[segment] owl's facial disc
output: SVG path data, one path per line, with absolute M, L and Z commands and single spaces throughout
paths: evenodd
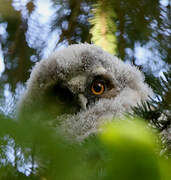
M 96 65 L 86 71 L 82 72 L 79 71 L 79 68 L 75 70 L 72 74 L 63 78 L 58 77 L 56 82 L 55 80 L 50 84 L 48 80 L 45 87 L 41 87 L 40 91 L 42 94 L 38 95 L 39 99 L 33 109 L 33 112 L 39 112 L 39 104 L 40 106 L 40 112 L 46 115 L 47 119 L 54 119 L 62 115 L 71 115 L 75 114 L 76 115 L 80 113 L 80 111 L 85 111 L 89 108 L 90 109 L 94 106 L 96 102 L 102 98 L 106 98 L 109 99 L 117 95 L 116 89 L 112 75 L 100 64 L 96 64 Z
M 112 91 L 116 88 L 112 82 L 110 75 L 106 74 L 97 74 L 97 73 L 90 76 L 88 76 L 85 74 L 80 75 L 73 77 L 65 83 L 66 82 L 61 82 L 55 85 L 54 85 L 46 91 L 46 99 L 43 99 L 43 102 L 45 102 L 44 106 L 48 112 L 49 116 L 53 116 L 53 118 L 65 114 L 76 114 L 80 112 L 80 111 L 84 111 L 89 107 L 90 109 L 92 104 L 93 105 L 101 98 L 111 98 L 117 94 Z M 106 95 L 110 94 L 110 96 Z

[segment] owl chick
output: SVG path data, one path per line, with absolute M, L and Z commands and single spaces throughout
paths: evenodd
M 28 113 L 33 116 L 38 116 L 38 112 L 44 113 L 45 117 L 43 121 L 52 120 L 57 123 L 57 128 L 61 130 L 68 136 L 81 140 L 89 136 L 90 134 L 98 132 L 100 124 L 110 119 L 123 116 L 126 112 L 130 112 L 132 106 L 135 106 L 142 101 L 146 101 L 152 93 L 151 89 L 144 82 L 144 76 L 137 68 L 124 63 L 116 57 L 106 52 L 97 46 L 88 44 L 79 44 L 75 45 L 72 45 L 62 50 L 55 52 L 47 59 L 42 60 L 36 64 L 32 71 L 28 81 L 26 90 L 19 102 L 19 113 L 23 115 Z

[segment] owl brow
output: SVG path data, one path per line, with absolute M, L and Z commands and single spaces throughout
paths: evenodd
M 113 82 L 113 79 L 111 75 L 107 73 L 103 73 L 105 74 L 96 74 L 94 77 L 94 79 L 104 80 L 105 82 L 109 84 L 111 88 L 114 88 L 115 86 Z

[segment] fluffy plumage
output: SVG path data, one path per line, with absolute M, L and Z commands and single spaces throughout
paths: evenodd
M 37 113 L 39 111 L 44 112 L 49 119 L 56 119 L 59 128 L 71 137 L 74 137 L 80 140 L 83 139 L 92 133 L 96 133 L 99 129 L 99 125 L 107 119 L 109 119 L 122 116 L 125 112 L 131 112 L 131 107 L 141 102 L 147 100 L 148 96 L 152 94 L 152 92 L 148 85 L 144 83 L 144 76 L 137 68 L 124 63 L 116 57 L 102 50 L 101 48 L 94 45 L 86 44 L 79 44 L 77 45 L 72 45 L 67 48 L 55 52 L 47 59 L 42 60 L 36 64 L 31 73 L 30 78 L 27 83 L 27 88 L 19 103 L 19 110 L 21 114 L 30 110 L 32 114 Z M 103 93 L 99 95 L 92 94 L 92 85 L 94 81 L 103 82 L 105 89 Z

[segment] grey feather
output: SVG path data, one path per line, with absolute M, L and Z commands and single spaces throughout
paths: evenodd
M 42 111 L 48 108 L 49 112 L 50 110 L 49 117 L 53 114 L 53 118 L 60 122 L 59 128 L 68 136 L 81 140 L 93 133 L 97 133 L 99 129 L 100 124 L 105 122 L 105 120 L 123 116 L 125 112 L 130 112 L 132 106 L 135 106 L 142 101 L 146 101 L 151 94 L 152 96 L 152 90 L 144 81 L 144 76 L 137 68 L 125 63 L 116 57 L 102 50 L 101 48 L 94 45 L 86 44 L 79 44 L 77 45 L 72 45 L 67 48 L 55 52 L 47 59 L 42 60 L 36 64 L 32 71 L 29 79 L 27 83 L 27 88 L 24 94 L 19 101 L 19 113 L 21 114 L 30 107 L 34 107 L 34 104 L 40 105 Z M 110 84 L 110 88 L 105 90 L 104 94 L 99 96 L 92 95 L 90 90 L 93 80 L 98 77 L 103 79 Z M 52 97 L 48 100 L 49 95 L 47 92 L 52 92 L 48 90 L 54 87 L 56 87 L 55 92 L 57 97 Z M 67 93 L 72 94 L 72 98 L 68 99 L 67 95 L 60 95 L 60 91 L 67 88 Z M 61 114 L 58 109 L 64 109 L 67 111 Z M 68 104 L 72 104 L 70 109 L 67 113 Z M 36 112 L 37 108 L 32 108 Z M 48 98 L 44 96 L 48 94 Z M 59 108 L 60 104 L 63 108 Z M 61 100 L 59 99 L 65 97 Z M 65 109 L 65 104 L 67 108 Z

